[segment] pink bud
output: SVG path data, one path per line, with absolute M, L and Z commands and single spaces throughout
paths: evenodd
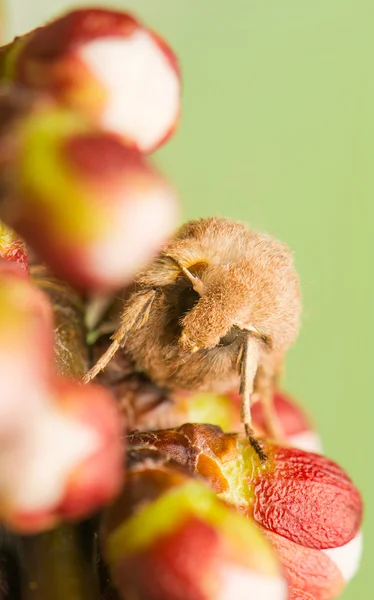
M 84 427 L 88 427 L 97 434 L 98 440 L 96 450 L 74 469 L 67 482 L 65 495 L 58 510 L 59 514 L 69 519 L 82 517 L 107 504 L 119 491 L 123 483 L 123 473 L 124 445 L 122 435 L 122 424 L 111 395 L 98 385 L 80 386 L 61 379 L 58 385 L 60 389 L 59 401 L 63 409 Z
M 356 572 L 361 558 L 362 542 L 362 536 L 360 532 L 349 542 L 343 546 L 328 550 L 317 550 L 304 547 L 276 534 L 267 532 L 267 537 L 269 538 L 281 559 L 291 591 L 291 598 L 295 600 L 331 600 L 339 595 Z
M 310 418 L 304 410 L 291 398 L 284 392 L 276 391 L 274 395 L 274 408 L 283 431 L 285 441 L 291 445 L 304 450 L 314 452 L 321 452 L 322 448 L 320 437 L 314 429 Z M 264 417 L 261 401 L 256 401 L 252 407 L 252 411 L 253 425 L 257 434 L 265 437 L 269 437 L 268 427 Z
M 321 455 L 309 453 L 296 449 L 268 444 L 267 449 L 272 467 L 259 473 L 252 483 L 255 495 L 253 509 L 253 518 L 268 530 L 283 536 L 303 546 L 318 549 L 334 548 L 348 542 L 357 534 L 362 518 L 362 501 L 358 491 L 346 474 L 337 464 Z
M 17 237 L 15 233 L 0 222 L 0 258 L 10 262 L 18 266 L 24 277 L 29 277 L 29 266 L 26 248 L 22 240 Z
M 59 101 L 72 108 L 80 110 L 95 119 L 100 126 L 121 135 L 126 141 L 145 153 L 160 146 L 172 134 L 178 120 L 180 108 L 180 75 L 177 60 L 173 52 L 159 36 L 143 26 L 138 20 L 126 13 L 111 10 L 91 8 L 73 11 L 46 25 L 35 30 L 23 39 L 15 42 L 16 49 L 5 62 L 5 70 L 8 77 L 17 82 L 32 88 L 49 92 Z
M 148 448 L 131 452 L 127 481 L 124 491 L 107 511 L 103 529 L 103 549 L 121 598 L 136 598 L 140 600 L 225 600 L 229 599 L 242 600 L 253 597 L 257 600 L 286 600 L 287 588 L 275 554 L 258 528 L 220 500 L 200 482 L 195 481 L 174 464 Z
M 47 384 L 51 375 L 51 366 L 53 359 L 53 320 L 52 311 L 48 300 L 44 294 L 24 279 L 22 272 L 17 265 L 6 261 L 0 261 L 0 384 L 1 388 L 0 403 L 0 435 L 9 435 L 20 419 L 32 413 L 34 403 L 38 403 L 39 393 Z
M 147 263 L 173 230 L 176 218 L 176 199 L 170 187 L 139 153 L 130 149 L 114 135 L 96 130 L 79 115 L 43 106 L 19 122 L 14 135 L 18 137 L 17 152 L 8 168 L 10 174 L 7 179 L 8 198 L 1 208 L 3 219 L 17 230 L 56 274 L 79 289 L 101 291 L 113 290 L 127 284 L 137 271 Z
M 308 592 L 306 592 L 297 588 L 291 588 L 289 594 L 289 600 L 318 600 L 313 595 Z
M 85 517 L 109 502 L 120 489 L 123 479 L 123 445 L 120 435 L 120 420 L 111 395 L 103 388 L 96 386 L 83 386 L 77 383 L 58 379 L 47 389 L 39 391 L 39 406 L 35 405 L 33 414 L 28 419 L 18 421 L 18 429 L 5 439 L 0 439 L 0 516 L 11 529 L 26 533 L 38 532 L 55 525 L 61 520 L 73 520 Z
M 281 559 L 290 586 L 303 598 L 304 591 L 314 600 L 331 600 L 340 592 L 356 571 L 359 565 L 362 543 L 360 530 L 362 515 L 362 502 L 359 492 L 343 470 L 335 463 L 320 455 L 262 441 L 268 459 L 265 464 L 261 463 L 256 453 L 247 440 L 236 434 L 223 434 L 219 428 L 208 425 L 186 424 L 176 429 L 141 433 L 137 432 L 129 436 L 131 444 L 136 447 L 146 444 L 174 459 L 194 473 L 205 478 L 220 497 L 235 506 L 239 512 L 256 521 L 271 541 Z

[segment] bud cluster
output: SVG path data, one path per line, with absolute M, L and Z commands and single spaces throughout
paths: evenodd
M 25 552 L 16 559 L 21 580 L 27 575 L 24 598 L 67 600 L 73 588 L 81 600 L 266 600 L 331 600 L 337 597 L 358 568 L 362 543 L 362 501 L 358 490 L 342 468 L 321 454 L 322 444 L 308 416 L 284 391 L 274 391 L 274 408 L 285 437 L 282 444 L 274 441 L 259 398 L 252 406 L 254 432 L 267 455 L 263 462 L 242 432 L 239 396 L 236 392 L 221 394 L 160 388 L 119 352 L 97 384 L 82 385 L 83 375 L 108 346 L 107 332 L 113 312 L 118 321 L 124 313 L 110 306 L 112 292 L 132 290 L 134 275 L 146 266 L 173 231 L 178 213 L 174 190 L 151 163 L 148 155 L 167 141 L 176 129 L 180 111 L 181 81 L 177 58 L 161 37 L 128 13 L 96 8 L 76 9 L 0 48 L 0 521 Z M 0 538 L 0 599 L 4 590 L 14 599 Z M 83 529 L 87 535 L 84 558 L 79 540 Z
M 1 184 L 0 218 L 19 233 L 58 275 L 82 290 L 103 292 L 124 286 L 138 270 L 144 266 L 174 228 L 177 214 L 177 204 L 174 191 L 144 155 L 158 148 L 170 137 L 178 122 L 180 107 L 180 75 L 176 57 L 161 38 L 127 13 L 98 9 L 83 9 L 74 11 L 21 37 L 2 49 L 0 57 L 0 177 Z

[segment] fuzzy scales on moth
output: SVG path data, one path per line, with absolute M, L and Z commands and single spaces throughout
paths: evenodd
M 293 264 L 293 257 L 287 246 L 267 235 L 249 230 L 245 224 L 222 218 L 208 218 L 186 223 L 164 247 L 157 258 L 136 276 L 135 289 L 125 303 L 119 329 L 113 336 L 114 342 L 110 350 L 87 375 L 86 382 L 100 371 L 119 347 L 123 345 L 138 369 L 143 370 L 158 384 L 172 389 L 205 390 L 221 392 L 241 388 L 243 395 L 243 420 L 246 424 L 250 419 L 250 398 L 255 394 L 263 400 L 274 435 L 279 435 L 271 406 L 272 391 L 281 371 L 286 351 L 295 340 L 299 331 L 301 309 L 299 279 Z

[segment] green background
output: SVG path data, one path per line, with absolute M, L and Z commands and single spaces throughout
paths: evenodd
M 293 248 L 301 276 L 304 302 L 304 321 L 300 338 L 288 359 L 285 386 L 311 410 L 328 455 L 344 465 L 363 493 L 366 505 L 364 561 L 360 572 L 343 595 L 344 599 L 363 600 L 373 597 L 374 522 L 372 508 L 374 499 L 373 472 L 373 341 L 374 337 L 373 284 L 373 192 L 374 84 L 373 61 L 374 1 L 368 0 L 122 0 L 115 5 L 131 9 L 166 37 L 180 56 L 184 82 L 182 123 L 176 136 L 156 158 L 180 192 L 185 218 L 219 214 L 241 219 L 286 241 Z M 7 37 L 34 27 L 73 3 L 60 0 L 8 0 Z

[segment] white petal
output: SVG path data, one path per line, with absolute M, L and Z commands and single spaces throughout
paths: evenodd
M 153 253 L 157 251 L 166 238 L 172 233 L 176 222 L 176 202 L 170 190 L 166 187 L 156 186 L 153 190 L 147 185 L 143 191 L 138 191 L 132 194 L 131 199 L 123 201 L 122 212 L 118 210 L 116 217 L 116 221 L 108 233 L 108 237 L 96 243 L 87 253 L 86 262 L 91 265 L 90 269 L 105 280 L 110 280 L 115 285 L 119 286 L 127 281 L 153 257 Z
M 290 445 L 308 452 L 322 453 L 322 443 L 320 438 L 318 434 L 312 431 L 306 431 L 290 436 L 288 436 L 287 441 Z
M 0 458 L 0 486 L 4 498 L 16 506 L 19 511 L 40 511 L 47 510 L 55 506 L 63 497 L 67 480 L 73 469 L 98 448 L 99 440 L 97 435 L 94 431 L 83 424 L 68 417 L 52 405 L 44 406 L 42 410 L 34 413 L 33 419 L 24 424 L 24 430 L 17 440 L 11 439 L 9 443 L 9 447 L 3 446 Z
M 180 96 L 180 82 L 177 74 L 170 64 L 168 58 L 147 31 L 139 29 L 127 38 L 111 37 L 92 41 L 82 46 L 79 52 L 80 58 L 89 65 L 92 71 L 108 92 L 109 99 L 102 118 L 102 125 L 106 128 L 117 132 L 136 141 L 140 149 L 146 151 L 161 141 L 176 120 L 179 112 Z
M 251 598 L 258 600 L 286 600 L 288 596 L 286 581 L 279 577 L 272 577 L 257 573 L 248 569 L 234 565 L 229 565 L 224 571 L 220 573 L 220 589 L 216 600 L 248 600 Z
M 357 572 L 361 560 L 363 545 L 363 535 L 361 530 L 352 540 L 343 546 L 325 550 L 322 551 L 337 565 L 345 581 L 349 582 Z

